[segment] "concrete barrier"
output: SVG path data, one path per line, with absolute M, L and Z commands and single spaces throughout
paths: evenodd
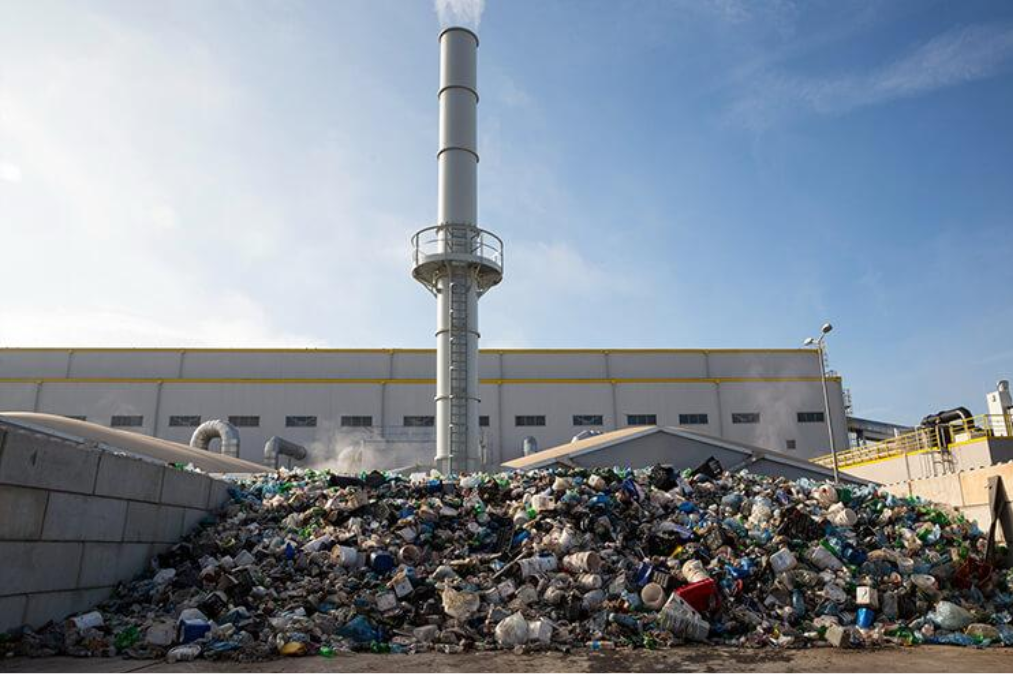
M 913 496 L 948 505 L 958 510 L 969 520 L 977 521 L 978 525 L 984 530 L 988 529 L 992 520 L 989 504 L 989 479 L 993 477 L 1001 477 L 1012 513 L 1013 485 L 1013 461 L 1005 463 L 972 469 L 935 477 L 931 477 L 900 482 L 883 486 L 884 490 L 898 496 Z M 997 529 L 997 541 L 1006 542 L 1002 531 Z
M 189 472 L 95 448 L 83 443 L 22 428 L 9 423 L 0 423 L 0 633 L 26 624 L 34 627 L 92 607 L 111 595 L 115 585 L 144 571 L 153 557 L 166 550 L 227 501 L 229 483 L 204 474 Z

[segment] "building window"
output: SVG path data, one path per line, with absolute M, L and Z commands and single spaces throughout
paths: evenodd
M 824 413 L 822 412 L 797 412 L 797 421 L 800 423 L 821 423 L 825 422 Z
M 657 425 L 657 418 L 655 414 L 627 414 L 627 425 L 634 426 Z
M 84 415 L 65 415 L 63 417 L 75 420 L 82 421 L 86 421 L 87 417 Z
M 603 415 L 573 415 L 573 426 L 577 427 L 590 426 L 603 426 Z
M 435 416 L 404 416 L 403 421 L 403 425 L 406 427 L 433 427 L 435 423 Z
M 244 415 L 233 415 L 228 418 L 230 424 L 240 428 L 243 427 L 260 427 L 260 416 Z
M 201 417 L 198 415 L 170 415 L 168 423 L 169 427 L 198 427 L 201 423 Z
M 111 427 L 143 427 L 143 416 L 139 415 L 115 415 L 111 417 Z
M 490 422 L 489 415 L 480 415 L 479 418 L 479 427 L 490 427 Z
M 791 439 L 787 439 L 786 442 L 786 448 L 789 450 L 795 450 L 796 448 L 796 440 Z
M 340 423 L 341 427 L 362 428 L 368 428 L 372 427 L 373 420 L 372 416 L 348 416 L 342 415 Z
M 700 413 L 695 413 L 693 414 L 679 414 L 679 425 L 708 425 L 708 414 Z
M 760 422 L 760 413 L 732 413 L 732 422 L 735 424 L 755 424 Z
M 291 416 L 286 416 L 285 427 L 317 427 L 317 416 L 303 415 L 293 415 Z
M 542 415 L 517 415 L 515 418 L 515 427 L 541 427 L 546 426 L 546 416 Z

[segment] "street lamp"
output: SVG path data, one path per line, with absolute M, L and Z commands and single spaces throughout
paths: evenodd
M 835 484 L 839 485 L 838 459 L 834 441 L 825 369 L 824 358 L 824 337 L 833 330 L 833 326 L 827 322 L 822 326 L 820 336 L 816 339 L 809 336 L 804 342 L 804 346 L 812 346 L 816 347 L 818 354 L 822 388 L 825 406 L 825 417 L 828 434 L 830 451 L 832 456 L 834 479 Z

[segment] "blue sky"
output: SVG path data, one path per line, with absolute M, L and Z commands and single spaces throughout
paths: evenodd
M 832 323 L 830 363 L 843 374 L 859 416 L 908 422 L 959 403 L 981 410 L 984 393 L 1012 374 L 1012 9 L 1011 2 L 715 0 L 487 0 L 480 27 L 480 218 L 506 240 L 506 281 L 481 301 L 482 344 L 493 347 L 794 347 L 828 318 Z M 1 272 L 0 345 L 432 346 L 434 302 L 410 277 L 408 237 L 435 216 L 437 17 L 431 0 L 64 2 L 0 2 L 0 228 L 13 259 Z

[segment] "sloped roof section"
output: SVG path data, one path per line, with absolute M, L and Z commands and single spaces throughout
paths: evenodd
M 192 465 L 207 473 L 263 473 L 270 472 L 269 468 L 253 462 L 209 452 L 181 444 L 138 433 L 121 430 L 57 415 L 26 412 L 2 412 L 0 416 L 0 422 L 6 422 L 45 434 L 74 440 L 80 443 L 127 453 L 158 463 Z
M 790 478 L 807 477 L 831 477 L 831 470 L 802 459 L 764 448 L 743 444 L 684 428 L 651 426 L 627 428 L 606 433 L 575 442 L 568 443 L 503 463 L 503 467 L 519 470 L 539 469 L 557 465 L 565 465 L 575 467 L 588 467 L 587 458 L 599 452 L 603 452 L 622 447 L 622 465 L 632 464 L 628 452 L 630 442 L 660 434 L 680 438 L 680 459 L 684 456 L 685 442 L 691 442 L 732 454 L 728 459 L 733 461 L 737 455 L 742 457 L 742 463 L 724 466 L 734 472 L 745 469 L 758 474 L 781 473 Z M 848 483 L 864 483 L 864 480 L 842 472 L 839 479 Z M 662 460 L 666 464 L 680 464 L 679 459 Z

